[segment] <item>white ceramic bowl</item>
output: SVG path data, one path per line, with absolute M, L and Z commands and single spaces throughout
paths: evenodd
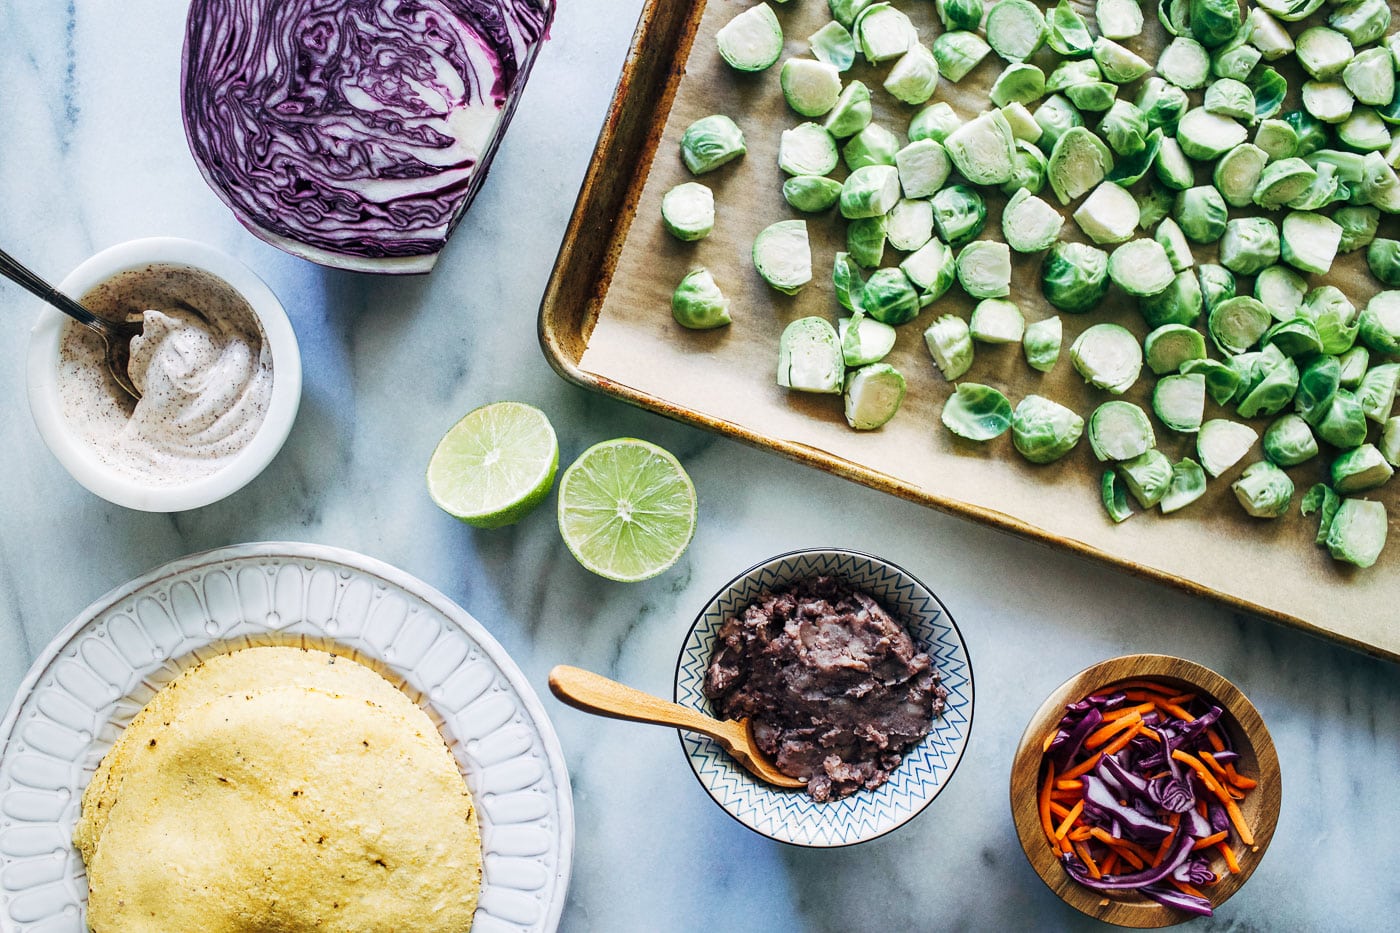
M 46 304 L 31 332 L 27 366 L 27 387 L 31 411 L 42 438 L 66 470 L 88 490 L 116 504 L 132 509 L 154 512 L 175 512 L 201 507 L 227 497 L 255 478 L 279 452 L 295 420 L 301 395 L 301 362 L 297 339 L 283 307 L 269 287 L 247 265 L 205 244 L 177 238 L 161 237 L 129 241 L 103 250 L 80 265 L 57 285 L 59 291 L 79 300 L 89 290 L 121 273 L 153 264 L 190 267 L 220 278 L 242 296 L 256 314 L 272 354 L 273 388 L 266 416 L 250 443 L 222 468 L 211 474 L 181 485 L 144 483 L 105 464 L 91 446 L 75 433 L 65 418 L 57 383 L 62 339 L 69 317 Z
M 717 713 L 702 691 L 704 678 L 722 623 L 766 592 L 810 576 L 827 575 L 841 578 L 871 595 L 906 625 L 916 644 L 930 655 L 948 693 L 945 710 L 924 740 L 909 751 L 888 781 L 874 790 L 862 790 L 839 800 L 817 803 L 804 792 L 780 790 L 758 780 L 738 765 L 714 741 L 694 733 L 680 732 L 681 745 L 698 780 L 714 801 L 740 823 L 769 838 L 799 846 L 821 848 L 839 847 L 871 840 L 899 828 L 921 813 L 948 784 L 960 761 L 970 735 L 974 696 L 972 671 L 965 644 L 951 616 L 932 591 L 906 570 L 877 557 L 837 547 L 792 552 L 774 557 L 736 576 L 709 601 L 688 633 L 677 664 L 674 699 L 711 717 Z

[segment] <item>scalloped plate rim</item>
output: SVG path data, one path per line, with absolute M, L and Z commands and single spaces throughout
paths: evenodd
M 540 740 L 555 788 L 559 831 L 558 861 L 542 919 L 542 929 L 554 931 L 560 924 L 571 878 L 575 832 L 571 783 L 559 738 L 538 696 L 519 667 L 502 646 L 476 618 L 436 588 L 404 570 L 373 557 L 345 548 L 329 545 L 288 541 L 264 541 L 223 546 L 195 552 L 169 561 L 112 588 L 81 610 L 36 654 L 0 721 L 0 767 L 8 757 L 18 718 L 38 682 L 76 638 L 90 624 L 121 601 L 168 578 L 175 577 L 212 564 L 256 558 L 279 558 L 293 561 L 312 560 L 336 564 L 383 581 L 424 602 L 477 645 L 484 656 L 513 687 Z M 0 929 L 10 931 L 12 920 L 7 910 L 0 913 Z M 480 896 L 487 894 L 484 875 Z M 223 639 L 210 635 L 209 645 Z

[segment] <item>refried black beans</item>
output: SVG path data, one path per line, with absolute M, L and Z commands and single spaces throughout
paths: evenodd
M 942 713 L 947 693 L 929 656 L 918 649 L 904 625 L 886 612 L 873 597 L 834 577 L 821 576 L 798 581 L 763 596 L 720 627 L 717 647 L 706 673 L 703 691 L 724 718 L 750 718 L 758 744 L 784 774 L 807 781 L 807 792 L 816 801 L 837 799 L 884 783 L 907 751 L 928 734 L 934 718 Z

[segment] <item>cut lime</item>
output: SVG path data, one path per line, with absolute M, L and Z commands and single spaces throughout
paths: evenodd
M 532 406 L 516 402 L 497 402 L 474 409 L 454 425 L 439 442 L 428 464 L 426 479 L 429 492 L 438 506 L 461 521 L 477 527 L 493 528 L 515 523 L 534 508 L 549 494 L 558 465 L 558 441 L 545 413 Z
M 630 437 L 602 442 L 588 449 L 564 472 L 559 491 L 559 527 L 565 543 L 584 568 L 618 582 L 635 582 L 652 577 L 673 566 L 690 542 L 696 525 L 697 501 L 693 484 L 676 457 L 656 445 Z

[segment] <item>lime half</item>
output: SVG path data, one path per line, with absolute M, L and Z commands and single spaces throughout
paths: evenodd
M 559 527 L 566 545 L 585 568 L 601 576 L 620 582 L 635 582 L 655 576 L 672 566 L 686 549 L 695 531 L 697 502 L 693 484 L 678 460 L 666 450 L 639 439 L 623 438 L 600 443 L 586 450 L 564 473 L 559 490 Z
M 519 402 L 497 402 L 474 409 L 454 425 L 439 442 L 428 464 L 426 479 L 429 492 L 438 506 L 460 520 L 477 527 L 493 528 L 515 523 L 543 500 L 551 488 L 558 464 L 558 443 L 554 430 L 542 410 Z

